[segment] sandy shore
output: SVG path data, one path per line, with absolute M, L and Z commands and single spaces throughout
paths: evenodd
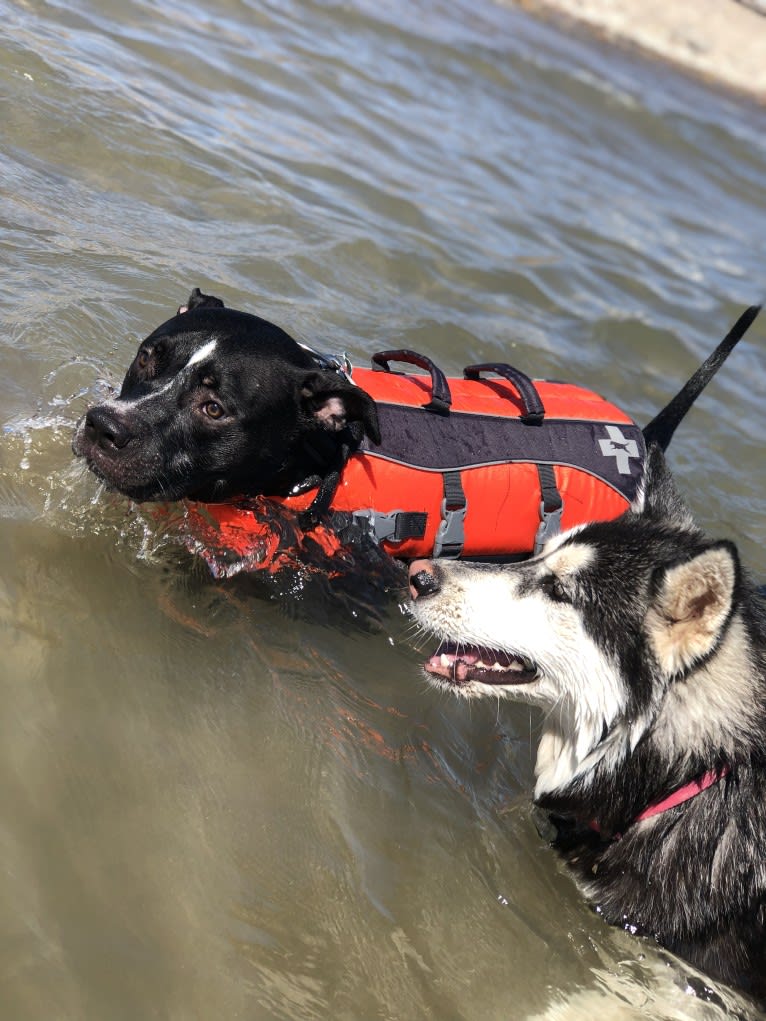
M 526 10 L 569 19 L 584 24 L 605 38 L 622 45 L 632 46 L 673 63 L 687 71 L 747 95 L 761 103 L 766 102 L 766 0 L 517 0 Z

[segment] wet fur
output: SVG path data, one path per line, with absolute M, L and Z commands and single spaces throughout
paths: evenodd
M 649 936 L 703 970 L 766 1003 L 766 620 L 763 601 L 743 572 L 732 543 L 711 541 L 696 527 L 673 485 L 657 446 L 650 453 L 645 506 L 612 522 L 587 525 L 551 541 L 539 556 L 521 565 L 503 567 L 446 563 L 434 568 L 440 590 L 415 600 L 414 612 L 421 626 L 441 638 L 519 654 L 535 662 L 539 676 L 530 683 L 497 685 L 470 679 L 461 684 L 429 674 L 429 679 L 466 697 L 503 696 L 540 705 L 546 714 L 537 755 L 535 801 L 558 826 L 556 844 L 606 921 Z M 707 771 L 722 767 L 730 769 L 727 776 L 688 802 L 636 823 L 641 810 Z
M 365 433 L 377 441 L 380 437 L 375 403 L 368 395 L 277 326 L 254 315 L 223 307 L 221 300 L 195 290 L 186 305 L 142 342 L 116 397 L 90 408 L 76 426 L 72 448 L 107 485 L 137 501 L 176 500 L 185 497 L 214 503 L 249 494 L 287 495 L 293 487 L 337 467 L 344 447 L 354 446 Z

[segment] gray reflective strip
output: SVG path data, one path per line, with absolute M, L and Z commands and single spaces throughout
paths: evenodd
M 626 437 L 618 426 L 606 425 L 607 438 L 598 440 L 598 444 L 603 457 L 615 457 L 616 468 L 620 475 L 631 475 L 630 459 L 642 457 L 637 442 L 633 439 Z

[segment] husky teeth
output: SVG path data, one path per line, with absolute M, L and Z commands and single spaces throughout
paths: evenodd
M 535 664 L 526 657 L 506 651 L 480 650 L 467 645 L 459 649 L 455 644 L 446 642 L 442 645 L 442 651 L 437 650 L 437 654 L 433 657 L 433 663 L 445 669 L 455 670 L 458 664 L 462 664 L 473 669 L 487 673 L 505 673 L 509 672 L 522 673 L 534 673 L 536 669 Z

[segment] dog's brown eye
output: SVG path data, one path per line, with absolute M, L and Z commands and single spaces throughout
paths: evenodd
M 204 404 L 202 409 L 206 416 L 215 420 L 220 419 L 225 413 L 224 409 L 217 401 L 209 401 Z
M 136 363 L 139 369 L 146 369 L 151 359 L 151 353 L 148 349 L 142 348 L 138 353 Z

